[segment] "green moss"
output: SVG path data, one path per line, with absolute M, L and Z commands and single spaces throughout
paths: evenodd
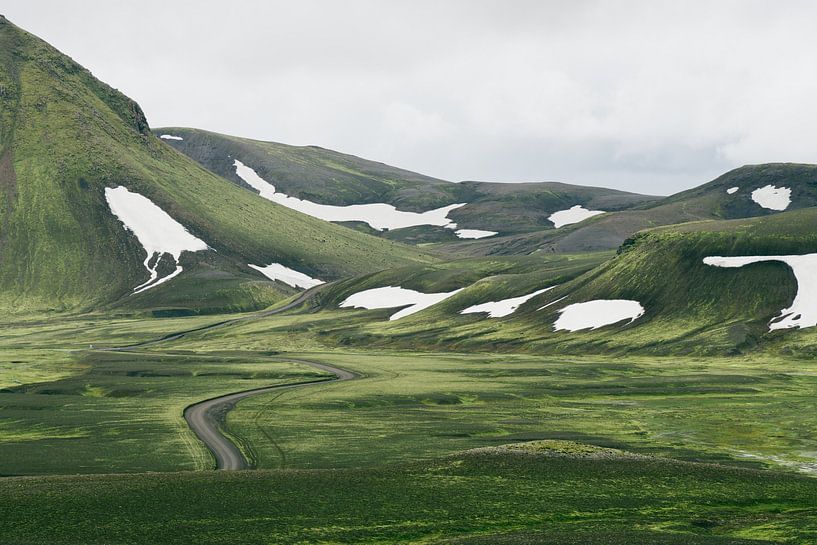
M 602 545 L 747 545 L 763 543 L 807 544 L 814 541 L 816 520 L 812 506 L 817 499 L 817 481 L 808 478 L 701 464 L 681 464 L 668 460 L 609 459 L 530 456 L 493 452 L 376 469 L 354 469 L 334 471 L 279 471 L 155 474 L 10 479 L 0 480 L 0 494 L 7 502 L 0 515 L 5 541 L 63 544 L 138 543 L 171 544 L 240 542 L 249 545 L 277 543 L 368 543 L 415 544 L 470 543 Z

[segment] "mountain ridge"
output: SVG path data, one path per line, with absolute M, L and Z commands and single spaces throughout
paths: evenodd
M 247 264 L 265 266 L 274 261 L 325 280 L 417 261 L 435 260 L 424 251 L 326 223 L 262 199 L 207 171 L 154 136 L 141 109 L 134 101 L 93 77 L 88 71 L 44 42 L 7 21 L 0 26 L 0 91 L 5 98 L 0 105 L 0 165 L 0 253 L 0 308 L 17 311 L 53 309 L 58 311 L 103 308 L 118 301 L 127 308 L 178 306 L 195 311 L 235 310 L 264 307 L 295 292 L 290 286 L 271 281 Z M 146 279 L 144 248 L 111 212 L 103 190 L 121 186 L 144 196 L 216 251 L 181 254 L 184 273 L 169 283 L 135 296 L 128 293 Z
M 233 160 L 237 159 L 254 169 L 263 178 L 287 195 L 323 204 L 341 206 L 384 202 L 404 211 L 423 212 L 456 203 L 466 203 L 447 216 L 461 228 L 513 233 L 554 229 L 549 214 L 578 205 L 591 207 L 604 206 L 609 210 L 627 209 L 637 203 L 649 202 L 658 198 L 613 189 L 548 182 L 508 183 L 470 181 L 452 182 L 427 176 L 374 161 L 316 146 L 296 146 L 226 135 L 200 129 L 176 127 L 157 128 L 156 133 L 171 136 L 166 142 L 212 171 L 246 188 L 247 184 L 236 175 Z M 457 241 L 451 232 L 431 229 L 419 242 Z M 386 233 L 386 237 L 400 237 L 400 233 Z

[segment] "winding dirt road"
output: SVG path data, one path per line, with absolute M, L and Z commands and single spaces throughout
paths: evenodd
M 337 378 L 331 379 L 310 381 L 269 386 L 229 394 L 210 399 L 188 406 L 184 412 L 184 417 L 191 429 L 208 448 L 216 459 L 216 469 L 223 470 L 240 470 L 250 468 L 249 462 L 237 446 L 221 432 L 220 424 L 226 417 L 226 413 L 234 407 L 238 401 L 247 397 L 260 394 L 288 389 L 302 388 L 330 382 L 350 380 L 356 377 L 354 373 L 319 362 L 297 359 L 291 359 L 290 361 L 310 366 L 318 370 L 334 374 Z
M 221 426 L 226 418 L 226 414 L 241 400 L 247 397 L 282 390 L 308 387 L 328 383 L 355 379 L 357 375 L 349 371 L 320 362 L 282 357 L 288 361 L 305 365 L 335 375 L 335 378 L 321 379 L 256 388 L 228 394 L 205 400 L 188 406 L 184 411 L 184 417 L 191 429 L 213 454 L 217 470 L 235 470 L 250 469 L 250 464 L 239 448 L 221 432 Z M 100 349 L 111 351 L 129 351 L 146 346 L 177 340 L 190 333 L 201 332 L 247 320 L 274 315 L 298 307 L 329 284 L 324 284 L 306 290 L 295 299 L 284 306 L 252 315 L 214 323 L 188 330 L 172 333 L 159 338 L 126 346 Z

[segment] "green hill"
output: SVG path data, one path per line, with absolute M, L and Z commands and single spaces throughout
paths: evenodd
M 360 223 L 348 225 L 367 232 L 410 243 L 438 243 L 437 250 L 463 256 L 526 254 L 537 250 L 564 253 L 587 252 L 615 249 L 636 232 L 654 227 L 702 220 L 743 218 L 772 215 L 780 211 L 763 207 L 752 199 L 752 191 L 768 186 L 791 189 L 789 211 L 817 205 L 817 166 L 796 164 L 769 164 L 745 166 L 729 172 L 706 184 L 665 198 L 645 196 L 602 188 L 547 182 L 505 184 L 471 181 L 452 183 L 314 146 L 300 147 L 228 136 L 197 129 L 173 127 L 158 129 L 157 133 L 177 137 L 166 141 L 210 170 L 252 190 L 236 173 L 233 161 L 237 159 L 250 166 L 280 191 L 288 195 L 322 204 L 341 205 L 372 203 L 389 203 L 401 210 L 419 212 L 455 203 L 467 203 L 449 212 L 448 217 L 461 228 L 497 231 L 499 236 L 470 241 L 457 238 L 451 230 L 432 226 L 420 226 L 379 233 Z M 608 213 L 555 229 L 548 216 L 576 205 Z
M 455 246 L 447 246 L 442 249 L 465 255 L 517 254 L 535 251 L 580 252 L 614 249 L 635 233 L 644 229 L 693 221 L 743 218 L 774 215 L 780 211 L 762 207 L 752 199 L 752 191 L 771 185 L 791 189 L 791 202 L 785 210 L 794 210 L 817 205 L 817 165 L 780 163 L 743 166 L 728 172 L 708 183 L 663 199 L 588 219 L 580 223 L 553 230 L 462 243 Z M 738 188 L 734 193 L 727 193 L 732 188 Z
M 282 283 L 272 282 L 246 265 L 276 262 L 324 280 L 432 259 L 415 249 L 323 222 L 266 201 L 206 170 L 153 135 L 139 106 L 49 45 L 4 19 L 0 19 L 0 250 L 0 308 L 11 311 L 91 309 L 116 303 L 127 308 L 178 307 L 192 311 L 262 307 L 295 291 Z M 110 211 L 104 189 L 120 186 L 148 198 L 187 230 L 207 244 L 211 250 L 183 253 L 179 260 L 185 271 L 169 282 L 138 295 L 130 295 L 133 288 L 148 279 L 145 250 Z M 169 272 L 166 255 L 154 266 L 164 273 Z
M 651 229 L 634 236 L 613 256 L 605 252 L 580 255 L 538 253 L 524 258 L 493 257 L 465 259 L 444 264 L 382 272 L 340 282 L 322 294 L 325 309 L 333 312 L 360 313 L 324 330 L 325 342 L 470 351 L 523 351 L 537 353 L 615 353 L 724 355 L 764 351 L 813 357 L 817 352 L 817 331 L 809 325 L 810 288 L 801 280 L 810 278 L 807 267 L 799 281 L 788 264 L 772 260 L 731 268 L 716 267 L 703 262 L 711 256 L 781 256 L 817 253 L 817 206 L 756 218 L 694 222 Z M 362 290 L 395 285 L 427 293 L 460 291 L 431 308 L 395 321 L 386 320 L 395 310 L 335 310 L 343 299 Z M 592 329 L 556 331 L 554 325 L 566 306 L 597 300 L 633 300 L 642 306 L 645 314 L 631 323 L 621 322 Z M 554 288 L 534 297 L 506 317 L 489 318 L 483 313 L 460 314 L 469 306 L 523 296 L 550 286 Z M 804 328 L 771 328 L 784 309 L 791 308 L 799 289 L 802 303 L 788 320 L 806 324 Z
M 156 129 L 156 134 L 172 136 L 166 142 L 212 171 L 244 187 L 249 187 L 236 173 L 233 161 L 237 159 L 256 170 L 259 175 L 287 195 L 328 205 L 344 205 L 374 203 L 388 203 L 404 211 L 421 212 L 455 203 L 467 203 L 447 215 L 461 228 L 486 230 L 509 234 L 553 229 L 553 223 L 547 218 L 553 213 L 579 204 L 587 208 L 615 211 L 654 201 L 659 198 L 603 188 L 589 187 L 550 182 L 504 184 L 471 181 L 452 183 L 357 157 L 314 146 L 295 146 L 229 136 L 197 129 L 172 127 Z M 385 236 L 413 242 L 458 240 L 450 230 L 425 226 L 398 230 Z

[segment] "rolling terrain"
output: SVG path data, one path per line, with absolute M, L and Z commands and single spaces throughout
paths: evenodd
M 817 165 L 779 163 L 773 164 L 749 165 L 730 171 L 710 182 L 686 191 L 625 210 L 616 211 L 556 230 L 468 242 L 440 248 L 462 255 L 483 255 L 528 253 L 536 251 L 557 252 L 583 252 L 615 249 L 640 230 L 668 225 L 699 221 L 771 216 L 781 211 L 764 207 L 752 199 L 753 191 L 770 186 L 789 189 L 791 202 L 784 210 L 793 210 L 817 205 Z
M 197 129 L 171 127 L 157 129 L 158 134 L 175 137 L 166 141 L 210 170 L 244 187 L 253 190 L 236 172 L 235 158 L 251 166 L 264 179 L 287 195 L 322 204 L 344 206 L 372 203 L 388 203 L 403 211 L 422 212 L 457 203 L 466 203 L 450 211 L 447 216 L 460 227 L 498 233 L 472 242 L 457 238 L 451 230 L 426 225 L 386 231 L 381 236 L 412 243 L 437 243 L 436 250 L 463 256 L 527 254 L 536 251 L 575 253 L 615 249 L 638 231 L 655 227 L 696 221 L 746 218 L 771 215 L 781 211 L 758 204 L 752 197 L 753 191 L 769 186 L 789 189 L 790 204 L 784 210 L 794 210 L 817 205 L 817 168 L 813 165 L 778 163 L 745 166 L 726 173 L 713 181 L 668 197 L 654 197 L 598 188 L 551 182 L 519 183 L 510 184 L 466 181 L 455 184 L 315 146 L 300 147 L 223 135 Z M 608 213 L 556 228 L 549 216 L 578 205 L 588 210 L 601 210 Z M 345 224 L 373 234 L 379 234 L 363 222 Z
M 502 235 L 554 229 L 554 225 L 548 218 L 553 213 L 579 205 L 589 209 L 615 211 L 654 201 L 659 198 L 608 189 L 549 182 L 510 184 L 469 181 L 452 183 L 353 156 L 314 146 L 301 147 L 229 136 L 191 128 L 169 127 L 156 129 L 157 134 L 167 136 L 166 142 L 210 170 L 242 186 L 249 188 L 244 180 L 237 175 L 233 161 L 237 159 L 253 168 L 263 178 L 287 195 L 327 205 L 349 205 L 385 202 L 405 211 L 422 212 L 457 203 L 465 203 L 447 216 L 461 228 L 494 231 Z M 416 242 L 457 241 L 452 232 L 427 226 L 420 228 L 405 228 L 384 234 L 388 237 Z M 370 232 L 366 225 L 355 225 Z
M 598 354 L 621 353 L 666 355 L 677 354 L 724 355 L 767 351 L 813 354 L 812 266 L 795 275 L 791 267 L 778 258 L 727 270 L 705 261 L 720 256 L 801 256 L 817 252 L 817 208 L 803 208 L 766 217 L 686 223 L 644 231 L 629 240 L 616 254 L 594 253 L 576 255 L 539 253 L 518 259 L 512 268 L 508 257 L 458 259 L 444 264 L 404 268 L 358 277 L 334 284 L 322 294 L 323 309 L 334 316 L 352 312 L 340 306 L 348 296 L 385 286 L 399 286 L 427 293 L 451 293 L 443 301 L 421 312 L 394 321 L 387 318 L 402 306 L 396 303 L 393 310 L 354 310 L 369 318 L 358 321 L 344 320 L 321 331 L 326 343 L 409 348 L 546 353 Z M 631 323 L 612 320 L 594 329 L 556 330 L 559 317 L 569 306 L 602 300 L 633 301 L 644 309 Z M 463 313 L 466 308 L 533 294 L 509 314 L 491 319 L 485 312 Z M 772 327 L 788 313 L 785 323 L 803 327 Z M 499 267 L 485 267 L 487 263 L 506 264 Z
M 817 165 L 775 164 L 744 166 L 692 190 L 663 198 L 549 182 L 518 184 L 445 181 L 325 149 L 262 142 L 180 127 L 151 131 L 141 107 L 56 50 L 0 17 L 0 543 L 41 544 L 315 543 L 677 545 L 809 544 L 817 541 L 817 438 L 817 363 Z

